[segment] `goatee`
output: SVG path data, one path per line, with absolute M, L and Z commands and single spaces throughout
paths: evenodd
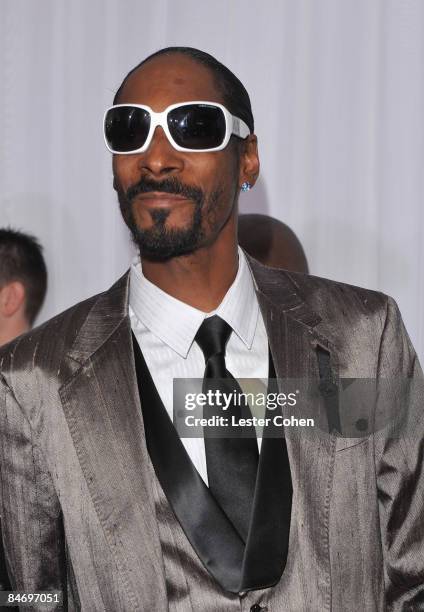
M 183 184 L 175 176 L 161 181 L 154 181 L 148 178 L 143 178 L 136 184 L 124 191 L 117 182 L 115 186 L 117 192 L 122 216 L 131 233 L 133 241 L 139 250 L 142 257 L 152 261 L 165 261 L 178 256 L 187 255 L 195 251 L 202 243 L 204 236 L 202 225 L 203 211 L 206 203 L 203 191 L 199 188 Z M 171 210 L 163 208 L 154 209 L 150 211 L 152 225 L 147 229 L 140 229 L 137 225 L 133 210 L 133 201 L 140 193 L 163 192 L 182 196 L 194 203 L 193 215 L 190 223 L 185 229 L 167 228 L 166 226 Z M 213 195 L 212 199 L 218 196 Z

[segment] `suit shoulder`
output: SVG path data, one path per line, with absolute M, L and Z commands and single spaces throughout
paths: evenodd
M 334 303 L 340 306 L 345 304 L 351 307 L 370 312 L 375 311 L 386 310 L 389 297 L 382 292 L 361 287 L 342 282 L 311 275 L 291 272 L 284 272 L 302 295 L 306 301 L 311 302 L 316 308 L 323 309 L 328 308 L 330 303 Z
M 71 347 L 78 333 L 88 314 L 98 300 L 105 292 L 102 292 L 76 304 L 22 335 L 0 348 L 0 371 L 5 372 L 13 365 L 23 365 L 25 361 L 33 360 L 36 352 L 47 350 L 51 353 L 53 349 L 58 355 L 63 353 Z
M 381 292 L 352 285 L 346 283 L 308 274 L 267 267 L 249 257 L 254 276 L 260 288 L 277 302 L 286 300 L 290 304 L 290 295 L 296 296 L 293 300 L 294 305 L 298 303 L 298 298 L 302 299 L 308 306 L 325 318 L 334 309 L 358 310 L 364 313 L 381 312 L 387 309 L 388 296 Z
M 260 290 L 275 304 L 283 308 L 289 316 L 309 325 L 318 325 L 317 329 L 333 341 L 334 345 L 341 347 L 352 342 L 352 338 L 368 339 L 373 346 L 373 350 L 378 351 L 378 346 L 386 324 L 390 305 L 394 303 L 388 296 L 380 292 L 316 276 L 268 268 L 254 264 L 253 272 Z
M 309 309 L 320 318 L 317 329 L 332 342 L 333 346 L 338 350 L 340 362 L 345 354 L 346 364 L 351 361 L 353 354 L 370 355 L 369 359 L 377 360 L 381 342 L 387 322 L 391 299 L 386 295 L 377 291 L 319 277 L 288 273 L 291 281 Z M 367 363 L 366 359 L 361 359 L 362 366 Z

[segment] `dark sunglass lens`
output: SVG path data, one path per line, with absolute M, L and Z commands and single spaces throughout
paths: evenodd
M 146 140 L 149 132 L 150 122 L 150 115 L 146 110 L 130 106 L 114 107 L 108 111 L 106 115 L 104 129 L 107 142 L 110 148 L 115 151 L 124 153 L 136 150 L 142 147 Z
M 225 136 L 226 130 L 225 116 L 220 108 L 214 106 L 204 105 L 187 105 L 173 109 L 168 115 L 168 126 L 171 134 L 177 144 L 185 148 L 198 150 L 215 148 L 222 144 Z

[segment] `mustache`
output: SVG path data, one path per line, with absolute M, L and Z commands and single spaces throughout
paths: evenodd
M 182 196 L 197 203 L 201 203 L 204 198 L 204 193 L 200 188 L 188 185 L 180 181 L 175 177 L 168 178 L 161 181 L 157 181 L 144 177 L 135 184 L 128 188 L 125 194 L 128 201 L 130 202 L 136 197 L 141 194 L 152 192 L 159 192 Z

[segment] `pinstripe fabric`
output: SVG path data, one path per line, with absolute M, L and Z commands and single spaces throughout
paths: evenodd
M 423 403 L 422 386 L 410 400 L 408 419 L 413 435 L 388 438 L 385 431 L 363 440 L 322 435 L 305 437 L 294 431 L 286 439 L 294 488 L 288 560 L 282 578 L 274 588 L 236 598 L 221 592 L 207 576 L 165 506 L 157 513 L 164 500 L 153 476 L 146 445 L 133 364 L 126 275 L 106 292 L 80 304 L 0 350 L 0 414 L 1 508 L 5 549 L 16 587 L 23 590 L 62 588 L 68 595 L 68 609 L 88 611 L 165 611 L 210 610 L 215 612 L 246 611 L 255 603 L 268 606 L 269 612 L 285 610 L 296 612 L 414 611 L 423 609 L 424 589 Z M 278 377 L 318 377 L 316 345 L 328 351 L 335 374 L 345 377 L 374 377 L 415 376 L 422 384 L 422 373 L 394 302 L 381 294 L 317 278 L 268 269 L 249 259 L 258 289 L 257 293 Z M 322 407 L 318 401 L 312 407 L 318 414 Z

